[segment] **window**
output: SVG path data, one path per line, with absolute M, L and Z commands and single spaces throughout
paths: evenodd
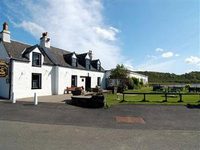
M 40 74 L 32 73 L 32 89 L 41 89 L 41 82 L 42 80 L 41 79 L 42 75 Z
M 101 86 L 101 77 L 97 77 L 97 86 Z
M 88 59 L 84 60 L 86 61 L 86 69 L 88 69 L 89 71 L 90 67 L 90 60 Z
M 33 52 L 32 55 L 32 66 L 42 67 L 41 66 L 41 54 L 39 53 Z
M 77 87 L 77 76 L 76 75 L 72 75 L 71 84 L 72 87 L 75 86 L 73 87 Z
M 77 66 L 77 59 L 76 58 L 72 58 L 72 66 L 75 67 Z

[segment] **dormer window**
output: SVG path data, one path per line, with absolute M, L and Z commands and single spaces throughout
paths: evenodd
M 72 58 L 72 65 L 73 67 L 77 67 L 77 59 L 76 58 Z
M 32 55 L 32 66 L 41 67 L 41 54 L 39 53 L 33 52 Z
M 71 64 L 73 67 L 77 67 L 77 58 L 75 53 L 74 52 L 71 56 Z
M 86 60 L 85 64 L 87 70 L 88 69 L 89 71 L 90 67 L 90 59 L 86 59 L 85 62 Z

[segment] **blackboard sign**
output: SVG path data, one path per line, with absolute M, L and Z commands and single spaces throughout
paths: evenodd
M 8 66 L 5 61 L 1 60 L 0 61 L 0 77 L 7 77 L 8 75 Z

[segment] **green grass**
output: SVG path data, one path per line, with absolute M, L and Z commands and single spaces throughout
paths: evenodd
M 117 100 L 117 94 L 108 94 L 106 98 L 107 104 L 109 106 L 120 104 L 157 104 L 178 105 L 182 105 L 191 104 L 196 105 L 200 104 L 199 102 L 200 98 L 200 96 L 198 95 L 183 95 L 182 100 L 184 101 L 182 102 L 178 102 L 180 98 L 179 98 L 178 94 L 177 97 L 168 97 L 168 98 L 167 102 L 163 102 L 164 98 L 165 99 L 164 95 L 146 95 L 146 100 L 149 102 L 142 102 L 143 98 L 144 99 L 143 95 L 138 94 L 130 95 L 125 95 L 125 102 L 120 102 L 123 100 L 123 96 L 121 95 L 119 96 L 120 100 Z M 153 92 L 151 87 L 144 87 L 144 88 L 136 90 L 129 90 L 125 92 L 128 92 L 148 92 Z

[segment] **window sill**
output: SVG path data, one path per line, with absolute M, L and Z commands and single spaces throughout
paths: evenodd
M 41 90 L 43 88 L 30 88 L 33 90 Z
M 32 65 L 32 67 L 42 67 L 42 65 Z

